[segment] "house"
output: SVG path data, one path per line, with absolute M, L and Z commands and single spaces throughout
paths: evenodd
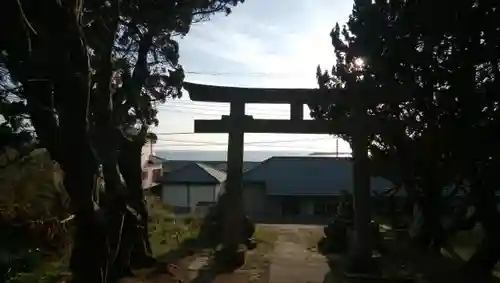
M 143 189 L 149 189 L 157 185 L 161 178 L 162 174 L 162 167 L 163 160 L 158 158 L 153 155 L 152 144 L 149 140 L 143 147 L 141 153 L 142 180 L 142 185 Z
M 190 163 L 167 173 L 163 176 L 161 181 L 162 185 L 161 194 L 161 198 L 164 203 L 169 205 L 177 212 L 194 212 L 199 204 L 216 203 L 220 195 L 224 190 L 224 183 L 226 179 L 226 173 L 213 168 L 206 164 L 199 162 L 190 162 Z
M 276 217 L 332 215 L 343 191 L 353 193 L 353 162 L 351 158 L 342 158 L 307 156 L 299 156 L 297 157 L 273 157 L 265 161 L 260 165 L 244 173 L 243 178 L 243 198 L 245 214 L 256 220 L 261 219 L 268 219 Z M 378 177 L 371 177 L 371 184 L 372 194 L 383 191 L 393 186 L 389 181 Z

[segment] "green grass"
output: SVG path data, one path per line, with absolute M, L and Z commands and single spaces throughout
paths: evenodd
M 13 277 L 8 280 L 9 283 L 51 283 L 60 281 L 63 277 L 69 277 L 68 267 L 68 263 L 69 253 L 58 260 L 50 261 L 42 263 L 41 265 L 32 272 L 20 273 Z
M 180 248 L 183 242 L 190 239 L 197 238 L 201 221 L 202 220 L 190 216 L 178 217 L 171 213 L 169 208 L 163 204 L 161 202 L 157 197 L 151 196 L 147 196 L 148 207 L 150 215 L 150 222 L 149 226 L 150 240 L 153 256 L 157 257 L 161 256 L 174 249 Z
M 193 238 L 197 237 L 200 224 L 200 220 L 192 217 L 177 217 L 171 213 L 170 208 L 162 203 L 158 198 L 152 195 L 146 195 L 147 205 L 150 218 L 149 224 L 150 240 L 153 256 L 160 257 L 172 250 L 179 248 L 184 241 Z M 68 268 L 70 255 L 70 249 L 68 246 L 67 250 L 62 251 L 56 255 L 53 255 L 47 258 L 37 267 L 32 271 L 18 274 L 6 282 L 11 283 L 45 283 L 60 282 L 62 278 L 69 276 Z

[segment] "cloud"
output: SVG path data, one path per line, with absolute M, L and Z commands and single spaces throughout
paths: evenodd
M 221 85 L 252 87 L 313 88 L 317 86 L 315 75 L 316 67 L 319 63 L 325 68 L 330 69 L 334 62 L 333 50 L 329 33 L 336 22 L 345 23 L 352 7 L 352 0 L 249 0 L 240 6 L 235 8 L 229 16 L 216 15 L 210 21 L 194 25 L 189 34 L 180 40 L 180 60 L 188 74 L 186 80 L 194 82 Z M 227 107 L 206 103 L 198 104 L 190 102 L 186 95 L 181 102 L 174 102 L 162 107 L 159 114 L 160 124 L 157 132 L 193 132 L 194 119 L 216 119 L 227 112 Z M 291 140 L 303 138 L 308 141 L 284 144 L 294 147 L 298 150 L 306 148 L 315 151 L 331 151 L 335 149 L 335 143 L 325 135 L 304 135 L 248 134 L 244 139 L 249 142 Z M 226 149 L 222 146 L 209 143 L 227 143 L 227 135 L 203 134 L 174 137 L 183 141 L 207 142 L 199 146 L 187 145 L 185 149 Z M 269 118 L 274 115 L 284 119 L 282 113 L 287 113 L 288 106 L 284 105 L 263 106 L 259 105 L 251 105 L 248 113 L 258 118 Z M 256 145 L 245 147 L 250 150 L 266 150 L 266 145 Z M 164 141 L 161 146 L 178 145 L 173 149 L 179 149 L 182 143 Z M 348 151 L 349 146 L 345 143 L 340 143 L 341 151 Z M 319 138 L 312 142 L 310 138 Z
M 270 1 L 262 0 L 251 0 L 236 8 L 233 13 L 228 16 L 217 15 L 210 21 L 194 26 L 191 31 L 181 42 L 181 60 L 187 71 L 234 73 L 241 73 L 240 79 L 233 76 L 229 79 L 223 80 L 255 85 L 256 80 L 260 86 L 267 86 L 274 81 L 274 86 L 291 87 L 315 87 L 315 69 L 318 64 L 329 69 L 333 63 L 333 50 L 329 36 L 330 31 L 336 21 L 345 22 L 350 11 L 351 1 L 337 1 L 317 0 L 313 1 L 281 0 Z M 266 78 L 241 78 L 246 73 L 261 73 L 274 74 Z M 209 78 L 199 75 L 189 75 L 189 79 L 203 79 L 213 81 L 221 81 L 221 79 Z

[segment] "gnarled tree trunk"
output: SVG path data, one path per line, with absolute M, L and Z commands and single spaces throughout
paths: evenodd
M 149 240 L 148 227 L 148 216 L 142 184 L 142 178 L 141 155 L 144 142 L 143 133 L 136 139 L 129 139 L 122 137 L 120 145 L 119 165 L 125 182 L 129 191 L 127 202 L 138 215 L 132 217 L 132 215 L 126 218 L 126 222 L 124 235 L 127 234 L 126 244 L 128 247 L 128 253 L 123 255 L 122 260 L 127 261 L 132 267 L 137 268 L 148 267 L 155 263 L 152 254 Z
M 74 282 L 104 282 L 106 277 L 107 261 L 107 245 L 104 220 L 93 198 L 97 165 L 88 134 L 88 105 L 90 86 L 90 70 L 87 51 L 80 25 L 81 3 L 77 1 L 52 1 L 44 2 L 24 0 L 18 2 L 19 8 L 12 13 L 18 13 L 26 29 L 22 40 L 16 34 L 8 39 L 17 41 L 7 48 L 8 55 L 18 55 L 16 66 L 10 66 L 9 69 L 21 82 L 27 101 L 33 124 L 42 145 L 48 149 L 52 158 L 58 162 L 64 172 L 64 185 L 71 199 L 71 206 L 75 215 L 76 229 L 74 239 L 74 248 L 71 260 L 71 267 Z M 27 46 L 26 53 L 15 49 L 21 46 Z
M 482 226 L 484 233 L 483 239 L 475 252 L 466 264 L 465 269 L 467 277 L 473 279 L 478 282 L 486 282 L 487 279 L 491 277 L 491 273 L 500 256 L 500 243 L 498 240 L 500 237 L 500 220 L 498 211 L 494 185 L 481 182 L 479 182 L 473 187 L 472 192 L 478 219 Z

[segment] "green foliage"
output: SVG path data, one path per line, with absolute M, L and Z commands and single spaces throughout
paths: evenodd
M 379 123 L 381 130 L 369 137 L 370 142 L 369 149 L 374 173 L 387 177 L 399 185 L 404 184 L 412 200 L 421 205 L 425 229 L 433 233 L 433 239 L 424 242 L 434 242 L 436 247 L 444 242 L 440 220 L 444 202 L 452 198 L 442 199 L 442 190 L 447 185 L 454 184 L 465 188 L 464 192 L 476 209 L 477 216 L 487 233 L 474 260 L 469 261 L 481 266 L 477 272 L 489 271 L 498 258 L 499 245 L 487 240 L 499 237 L 498 223 L 499 215 L 494 192 L 497 186 L 496 173 L 500 167 L 499 140 L 496 134 L 500 121 L 500 56 L 500 20 L 498 3 L 491 1 L 410 1 L 356 0 L 348 23 L 343 27 L 336 25 L 331 34 L 337 60 L 331 74 L 318 69 L 318 84 L 325 89 L 341 89 L 347 95 L 356 96 L 360 102 L 377 95 L 382 101 L 366 108 L 367 120 Z M 339 118 L 352 118 L 353 106 L 334 105 L 313 105 L 312 116 L 318 119 L 335 120 Z M 387 95 L 401 96 L 403 102 L 382 102 Z M 348 140 L 352 137 L 352 132 L 342 136 Z
M 498 122 L 498 84 L 494 82 L 498 76 L 498 43 L 491 38 L 498 36 L 498 31 L 493 28 L 499 22 L 491 17 L 499 12 L 492 3 L 454 5 L 448 1 L 438 3 L 397 1 L 357 1 L 347 25 L 342 28 L 337 24 L 331 34 L 337 61 L 331 74 L 318 70 L 318 80 L 321 87 L 346 89 L 350 95 L 358 95 L 360 100 L 369 95 L 382 97 L 386 94 L 400 93 L 406 96 L 405 102 L 379 104 L 369 108 L 367 112 L 372 119 L 381 121 L 383 127 L 381 132 L 371 136 L 371 156 L 394 170 L 398 170 L 399 179 L 411 177 L 426 178 L 430 171 L 439 172 L 440 184 L 446 184 L 471 173 L 469 169 L 472 163 L 483 162 L 490 163 L 489 158 L 498 152 L 493 129 Z M 335 105 L 316 106 L 312 113 L 316 118 L 333 119 L 352 114 L 351 109 Z M 480 150 L 471 150 L 475 143 L 482 145 Z M 472 25 L 464 25 L 464 18 L 468 19 Z M 483 18 L 493 19 L 487 25 Z M 437 17 L 432 17 L 428 14 L 430 10 Z M 363 60 L 361 65 L 355 63 Z
M 159 198 L 151 195 L 146 196 L 150 221 L 149 230 L 150 238 L 153 254 L 160 257 L 164 255 L 168 252 L 180 248 L 185 248 L 186 242 L 197 238 L 199 232 L 201 220 L 195 217 L 184 217 L 174 215 L 169 207 L 163 204 Z M 190 248 L 194 248 L 194 245 Z
M 22 125 L 28 114 L 42 147 L 47 148 L 52 158 L 57 161 L 65 172 L 64 184 L 79 212 L 81 207 L 98 207 L 104 203 L 91 203 L 92 182 L 101 164 L 103 173 L 105 198 L 123 204 L 126 195 L 141 195 L 140 174 L 140 147 L 146 141 L 148 129 L 151 125 L 158 125 L 156 104 L 165 102 L 167 98 L 180 96 L 184 73 L 179 63 L 179 47 L 174 37 L 187 34 L 192 23 L 207 20 L 211 15 L 221 12 L 228 14 L 231 8 L 243 0 L 191 1 L 163 0 L 159 1 L 50 1 L 43 4 L 32 0 L 22 0 L 4 5 L 0 15 L 0 111 L 0 138 L 5 136 L 11 139 L 30 125 Z M 73 270 L 75 276 L 101 277 L 106 257 L 110 255 L 102 249 L 103 254 L 87 250 L 77 254 Z M 15 215 L 29 210 L 24 203 L 21 210 L 18 205 L 12 205 L 5 211 Z M 138 210 L 143 209 L 138 199 L 127 199 L 128 205 Z M 83 242 L 88 241 L 92 237 L 75 237 Z M 95 270 L 90 271 L 87 267 L 97 262 Z M 48 220 L 44 218 L 42 222 L 45 226 Z M 93 256 L 92 262 L 84 262 Z M 32 197 L 30 201 L 41 201 Z M 76 231 L 84 233 L 84 228 Z
M 20 98 L 20 91 L 19 87 L 11 82 L 9 74 L 5 64 L 6 59 L 4 54 L 0 54 L 0 147 L 10 146 L 11 147 L 18 147 L 23 144 L 31 142 L 33 139 L 32 131 L 29 127 L 29 121 L 27 115 L 26 116 L 27 110 L 25 103 Z
M 175 39 L 188 33 L 192 23 L 208 20 L 210 16 L 220 12 L 230 13 L 232 7 L 243 1 L 239 0 L 197 1 L 148 1 L 139 2 L 133 1 L 112 2 L 110 6 L 98 1 L 85 2 L 88 7 L 83 17 L 90 23 L 86 28 L 86 33 L 90 48 L 95 51 L 92 57 L 92 68 L 102 72 L 102 67 L 108 64 L 107 52 L 111 49 L 110 59 L 112 64 L 110 72 L 104 75 L 107 78 L 111 77 L 111 87 L 113 92 L 114 116 L 119 126 L 125 127 L 139 124 L 143 126 L 158 125 L 156 105 L 165 102 L 167 98 L 173 98 L 180 97 L 182 84 L 184 77 L 184 71 L 179 62 L 179 45 Z M 106 35 L 103 31 L 113 23 L 116 27 L 116 33 L 108 35 L 115 40 L 105 41 Z M 99 77 L 100 73 L 95 71 L 95 80 L 98 85 L 104 83 Z M 118 14 L 113 9 L 118 9 Z
M 66 251 L 70 243 L 70 234 L 67 225 L 61 222 L 69 217 L 68 208 L 68 199 L 60 184 L 61 172 L 49 157 L 46 151 L 38 149 L 25 156 L 20 156 L 19 152 L 11 148 L 5 148 L 3 153 L 0 157 L 1 168 L 0 173 L 0 248 L 1 259 L 0 268 L 3 278 L 9 278 L 13 276 L 19 279 L 20 273 L 32 271 L 40 267 L 47 258 L 58 256 L 62 251 Z M 23 278 L 29 275 L 22 275 Z

